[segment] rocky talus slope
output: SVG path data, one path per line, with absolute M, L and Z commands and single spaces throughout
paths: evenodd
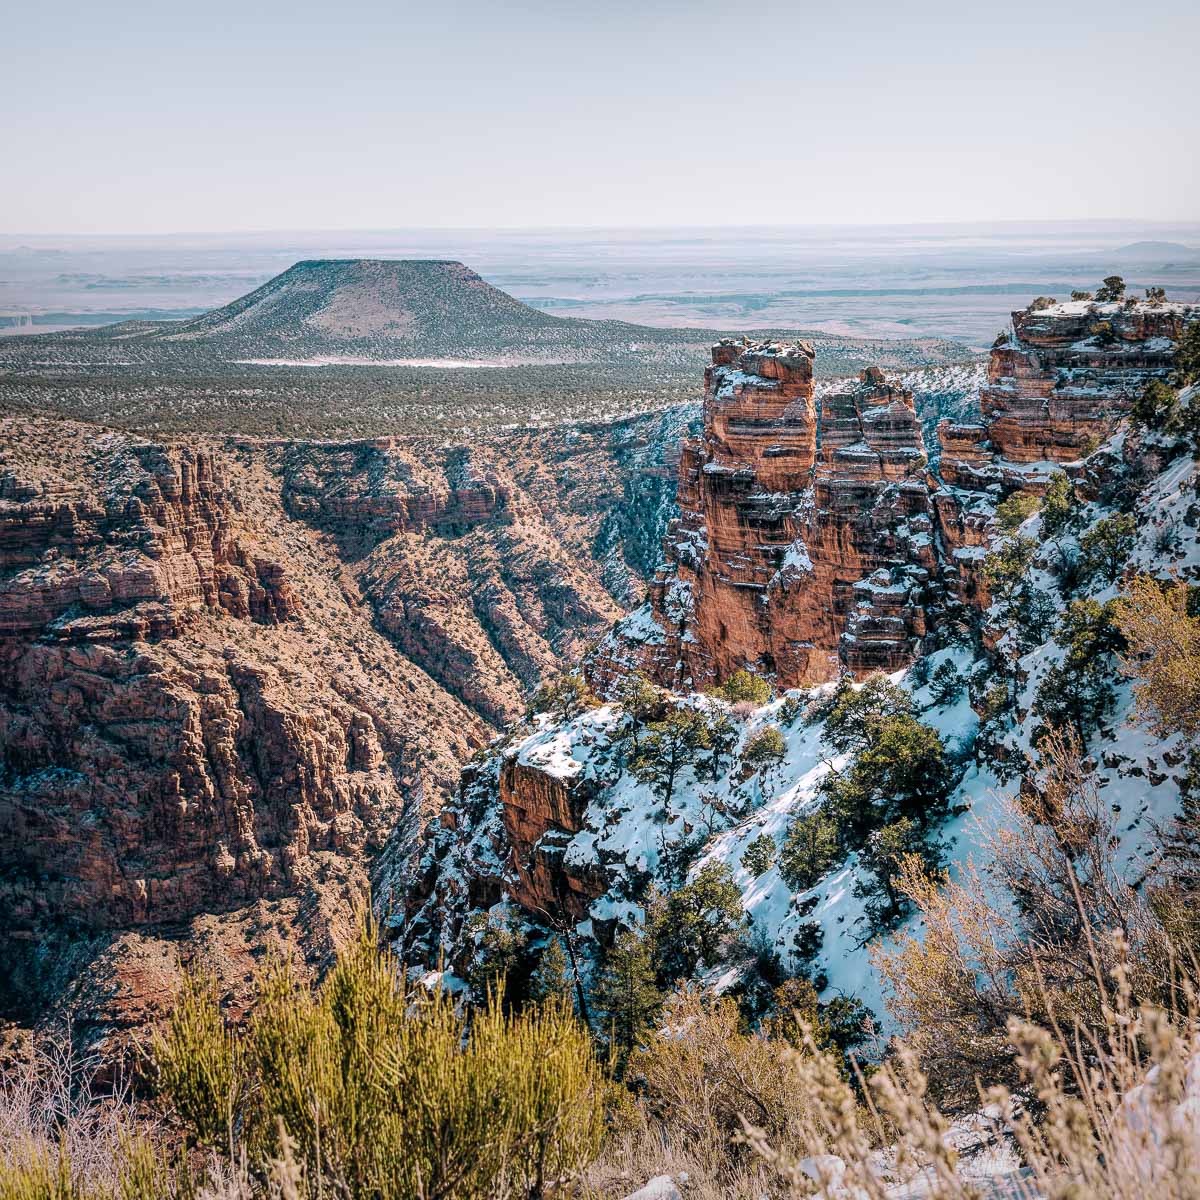
M 473 763 L 428 843 L 395 937 L 405 952 L 464 971 L 476 953 L 479 914 L 510 914 L 539 945 L 548 921 L 574 923 L 584 959 L 599 954 L 619 927 L 639 922 L 648 885 L 671 888 L 713 862 L 730 867 L 755 938 L 830 994 L 856 994 L 881 1014 L 879 980 L 868 959 L 873 929 L 857 887 L 867 875 L 860 855 L 853 851 L 812 886 L 795 890 L 781 876 L 778 857 L 792 822 L 822 804 L 821 781 L 849 764 L 825 738 L 827 679 L 840 668 L 861 676 L 883 667 L 906 689 L 919 721 L 938 732 L 956 779 L 938 835 L 955 878 L 978 856 L 1020 789 L 1020 767 L 1065 703 L 1083 730 L 1084 748 L 1119 861 L 1134 881 L 1145 874 L 1156 828 L 1178 811 L 1185 755 L 1132 721 L 1132 686 L 1121 678 L 1110 644 L 1080 664 L 1065 615 L 1076 600 L 1105 604 L 1135 572 L 1184 581 L 1200 579 L 1200 521 L 1195 464 L 1183 440 L 1130 431 L 1123 415 L 1145 381 L 1170 370 L 1175 341 L 1161 331 L 1200 319 L 1198 309 L 1139 304 L 1122 309 L 1127 337 L 1118 353 L 1081 344 L 1074 305 L 1036 312 L 1039 339 L 1070 338 L 1087 374 L 1086 396 L 1074 397 L 1057 367 L 1021 341 L 1027 363 L 1039 363 L 1066 395 L 1042 406 L 1039 428 L 1025 398 L 1001 408 L 1018 333 L 1004 336 L 993 351 L 988 398 L 965 452 L 962 422 L 941 425 L 942 473 L 928 472 L 907 393 L 872 373 L 814 404 L 807 347 L 717 345 L 708 379 L 703 438 L 685 447 L 680 467 L 680 517 L 666 537 L 667 566 L 653 586 L 651 603 L 621 621 L 589 662 L 594 680 L 612 699 L 631 672 L 643 671 L 676 693 L 675 703 L 733 721 L 736 743 L 718 763 L 702 756 L 683 768 L 667 794 L 630 768 L 632 719 L 615 698 L 564 721 L 545 714 L 525 721 Z M 1074 496 L 1066 523 L 1052 527 L 1029 509 L 1017 535 L 994 519 L 998 502 L 1017 491 L 1039 498 L 1053 478 L 1067 479 Z M 734 705 L 698 690 L 743 664 L 772 677 L 783 694 L 765 706 Z M 1018 536 L 1030 555 L 1019 596 L 999 602 L 983 586 L 982 561 Z M 1089 535 L 1122 512 L 1134 517 L 1115 567 L 1078 568 Z M 783 735 L 782 759 L 758 771 L 741 754 L 768 725 Z M 751 967 L 741 958 L 721 964 L 708 981 L 726 988 Z M 1024 433 L 1012 440 L 1013 410 L 1024 412 Z M 1018 313 L 1014 329 L 1029 330 L 1032 314 Z M 1059 456 L 1027 459 L 1031 444 Z M 1072 706 L 1090 704 L 1086 722 Z
M 677 448 L 690 420 L 686 410 L 460 446 L 415 445 L 398 440 L 332 443 L 206 439 L 166 444 L 57 419 L 5 418 L 0 435 L 0 993 L 5 1012 L 27 1019 L 64 1000 L 74 1008 L 80 1033 L 137 1025 L 161 1007 L 183 960 L 198 958 L 218 972 L 231 998 L 244 997 L 257 959 L 271 943 L 316 967 L 348 931 L 380 854 L 402 870 L 416 835 L 457 783 L 459 764 L 522 710 L 529 687 L 574 658 L 639 596 L 645 563 L 672 510 Z

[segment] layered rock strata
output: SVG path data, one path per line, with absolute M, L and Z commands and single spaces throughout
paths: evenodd
M 981 419 L 975 423 L 943 421 L 936 428 L 941 450 L 939 469 L 943 485 L 933 499 L 944 557 L 943 574 L 949 594 L 979 609 L 990 601 L 982 567 L 990 522 L 996 503 L 1014 490 L 1041 496 L 1056 473 L 1082 474 L 1084 458 L 1112 433 L 1151 380 L 1171 377 L 1177 344 L 1189 322 L 1200 320 L 1200 306 L 1129 299 L 1117 302 L 1074 301 L 1067 303 L 1037 301 L 1012 315 L 1012 326 L 998 337 L 991 351 L 986 384 L 980 390 Z
M 592 670 L 603 687 L 632 663 L 676 687 L 706 687 L 745 665 L 775 677 L 782 687 L 820 683 L 843 670 L 895 669 L 910 660 L 924 632 L 927 595 L 935 565 L 925 451 L 911 393 L 887 381 L 877 369 L 864 370 L 856 382 L 823 397 L 819 417 L 812 384 L 813 351 L 806 343 L 750 345 L 725 339 L 717 345 L 705 377 L 704 437 L 683 447 L 677 496 L 681 511 L 665 542 L 667 562 L 652 585 L 650 610 L 630 617 L 594 658 Z

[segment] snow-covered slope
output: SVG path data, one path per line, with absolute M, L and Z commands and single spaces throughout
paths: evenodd
M 639 922 L 649 884 L 671 889 L 715 861 L 731 868 L 754 941 L 771 943 L 785 966 L 825 983 L 825 999 L 839 993 L 856 996 L 883 1018 L 884 998 L 870 960 L 871 930 L 855 886 L 863 873 L 856 854 L 806 891 L 792 892 L 775 864 L 757 876 L 744 863 L 749 844 L 766 833 L 781 848 L 791 821 L 818 805 L 821 780 L 846 765 L 827 744 L 819 699 L 832 685 L 822 689 L 793 691 L 753 710 L 706 695 L 679 696 L 675 703 L 733 716 L 739 743 L 715 775 L 699 766 L 683 769 L 668 803 L 628 768 L 627 718 L 618 704 L 605 704 L 562 722 L 538 715 L 493 745 L 468 772 L 460 797 L 426 851 L 420 895 L 396 929 L 401 945 L 456 964 L 471 954 L 464 926 L 472 912 L 515 910 L 526 920 L 538 914 L 520 910 L 521 881 L 503 801 L 520 804 L 521 796 L 500 785 L 505 771 L 543 777 L 566 798 L 536 847 L 582 888 L 581 946 L 610 940 L 616 926 Z M 1044 541 L 1036 513 L 1012 536 L 992 527 L 992 549 L 1016 535 L 1039 541 L 1029 580 L 1044 609 L 1036 644 L 1014 645 L 998 603 L 983 614 L 979 629 L 943 633 L 916 667 L 891 677 L 910 692 L 919 720 L 939 731 L 958 777 L 948 819 L 940 831 L 952 877 L 981 858 L 986 840 L 1004 818 L 1043 722 L 1037 697 L 1048 671 L 1066 657 L 1059 624 L 1071 600 L 1090 598 L 1102 602 L 1120 594 L 1121 580 L 1078 585 L 1063 565 L 1077 558 L 1081 538 L 1125 504 L 1137 526 L 1123 572 L 1181 579 L 1200 578 L 1196 465 L 1188 454 L 1147 437 L 1135 442 L 1122 430 L 1085 463 L 1071 465 L 1081 497 L 1069 532 Z M 1153 858 L 1153 831 L 1178 809 L 1182 753 L 1134 723 L 1131 686 L 1110 654 L 1100 665 L 1113 687 L 1113 701 L 1084 747 L 1094 762 L 1094 780 L 1110 811 L 1121 865 L 1132 882 L 1142 880 Z M 740 750 L 768 724 L 781 728 L 787 750 L 777 768 L 748 775 L 739 764 Z M 1014 660 L 1012 701 L 979 738 L 982 697 Z M 965 685 L 953 701 L 936 703 L 929 678 L 949 662 Z M 731 986 L 745 966 L 744 952 L 707 974 L 711 986 Z

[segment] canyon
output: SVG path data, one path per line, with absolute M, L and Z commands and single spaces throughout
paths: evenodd
M 461 965 L 475 952 L 467 931 L 472 914 L 511 910 L 536 930 L 575 922 L 584 946 L 607 943 L 620 923 L 635 920 L 647 885 L 678 886 L 675 862 L 729 864 L 749 912 L 785 959 L 815 935 L 828 941 L 821 976 L 879 995 L 866 956 L 862 913 L 851 900 L 854 866 L 799 897 L 770 869 L 764 881 L 740 863 L 749 842 L 768 833 L 777 847 L 793 814 L 814 806 L 820 778 L 840 762 L 822 747 L 819 712 L 821 685 L 884 671 L 907 679 L 919 712 L 947 737 L 948 753 L 968 764 L 983 718 L 985 682 L 996 677 L 991 655 L 1005 634 L 991 613 L 983 559 L 1005 537 L 995 521 L 998 504 L 1014 492 L 1040 497 L 1056 474 L 1071 481 L 1085 522 L 1102 520 L 1114 495 L 1139 516 L 1135 562 L 1150 573 L 1200 578 L 1200 551 L 1186 461 L 1156 436 L 1130 433 L 1125 417 L 1150 380 L 1169 378 L 1176 344 L 1200 306 L 1133 302 L 1033 304 L 994 345 L 976 419 L 946 418 L 937 424 L 938 466 L 930 467 L 911 393 L 874 369 L 818 392 L 813 383 L 813 349 L 805 344 L 724 339 L 714 346 L 706 375 L 703 434 L 684 445 L 679 466 L 678 505 L 647 603 L 621 620 L 587 658 L 584 669 L 600 699 L 571 720 L 545 715 L 524 721 L 476 762 L 430 837 L 395 940 L 402 950 Z M 665 800 L 630 769 L 621 688 L 638 672 L 715 720 L 725 713 L 742 748 L 767 726 L 781 732 L 784 756 L 769 790 L 734 764 L 721 773 L 687 772 Z M 1141 863 L 1151 822 L 1178 804 L 1180 759 L 1143 733 L 1123 733 L 1122 753 L 1105 755 L 1098 778 L 1118 795 L 1128 775 L 1152 780 L 1152 792 L 1121 831 L 1122 853 Z M 1062 598 L 1053 582 L 1041 582 L 1047 618 L 1017 670 L 1014 726 L 1000 754 L 1020 763 L 1035 742 L 1040 683 L 1064 651 L 1054 641 Z M 1012 774 L 982 754 L 961 782 L 949 841 L 967 855 L 978 837 L 965 813 L 989 814 L 1012 789 Z M 734 704 L 705 693 L 742 668 L 769 679 L 780 698 L 766 704 Z M 943 667 L 960 683 L 950 700 L 927 690 L 931 670 Z M 1133 702 L 1127 684 L 1119 701 L 1127 715 Z
M 580 653 L 635 601 L 672 507 L 676 457 L 693 412 L 669 410 L 626 421 L 522 433 L 466 446 L 419 445 L 403 439 L 316 443 L 242 437 L 157 441 L 60 418 L 8 414 L 0 419 L 0 992 L 6 1015 L 25 1021 L 69 1011 L 81 1040 L 119 1044 L 158 1012 L 189 962 L 215 973 L 231 1005 L 245 1004 L 262 955 L 273 950 L 316 972 L 351 932 L 381 861 L 403 870 L 422 831 L 457 785 L 460 765 L 523 710 L 532 685 Z

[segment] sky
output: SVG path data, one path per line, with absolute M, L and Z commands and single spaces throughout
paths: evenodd
M 440 0 L 416 4 L 403 0 L 205 0 L 60 0 L 8 6 L 0 22 L 0 233 L 156 233 L 259 230 L 820 224 L 1115 218 L 1192 221 L 1200 216 L 1199 3 L 1090 0 L 880 0 L 718 3 L 707 0 Z

